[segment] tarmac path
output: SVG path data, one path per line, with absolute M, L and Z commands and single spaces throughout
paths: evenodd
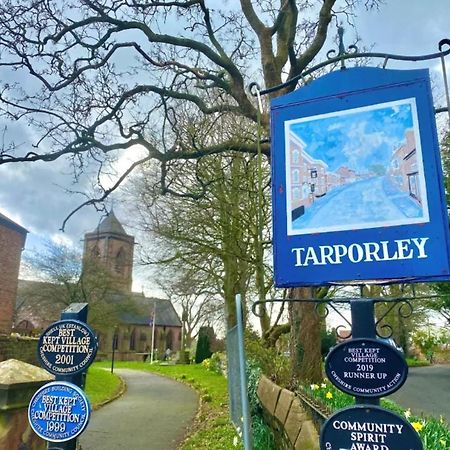
M 196 414 L 198 403 L 198 397 L 195 391 L 185 385 L 163 377 L 143 372 L 124 369 L 116 369 L 116 373 L 122 377 L 126 383 L 127 389 L 123 396 L 94 412 L 86 430 L 79 439 L 83 450 L 174 450 L 183 438 L 189 425 Z
M 450 424 L 450 364 L 436 365 L 425 367 L 410 368 L 408 377 L 406 383 L 395 393 L 389 397 L 404 408 L 409 408 L 415 413 L 420 414 L 431 415 L 437 418 L 441 416 Z

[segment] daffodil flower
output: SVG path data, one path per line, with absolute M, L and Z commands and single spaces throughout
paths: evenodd
M 326 394 L 326 398 L 328 399 L 332 399 L 333 397 L 332 391 L 331 393 L 329 390 Z
M 416 431 L 416 432 L 420 432 L 423 429 L 424 425 L 423 423 L 419 422 L 412 422 L 412 424 L 411 424 Z

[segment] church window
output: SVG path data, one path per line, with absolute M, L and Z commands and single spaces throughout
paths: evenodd
M 130 351 L 134 351 L 136 348 L 136 331 L 134 328 L 130 335 Z
M 100 251 L 98 245 L 94 245 L 91 250 L 91 254 L 92 258 L 98 258 L 100 254 Z
M 125 270 L 126 260 L 126 254 L 123 248 L 124 247 L 121 247 L 118 252 L 116 256 L 115 265 L 115 271 L 120 274 L 123 274 Z

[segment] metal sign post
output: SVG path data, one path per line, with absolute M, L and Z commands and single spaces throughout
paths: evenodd
M 236 300 L 236 307 L 237 329 L 239 348 L 240 384 L 242 408 L 242 418 L 243 438 L 245 450 L 252 450 L 252 439 L 250 423 L 251 423 L 251 418 L 249 410 L 248 391 L 246 372 L 244 342 L 243 316 L 242 311 L 241 295 L 237 294 L 235 298 Z
M 88 308 L 88 303 L 73 303 L 61 313 L 61 320 L 50 325 L 41 335 L 38 345 L 38 358 L 41 364 L 46 370 L 55 375 L 55 381 L 45 385 L 35 393 L 30 403 L 28 411 L 28 417 L 31 427 L 39 436 L 48 441 L 48 450 L 75 450 L 77 445 L 77 437 L 86 429 L 90 416 L 90 404 L 83 390 L 87 369 L 95 358 L 98 347 L 97 338 L 91 329 L 86 324 Z

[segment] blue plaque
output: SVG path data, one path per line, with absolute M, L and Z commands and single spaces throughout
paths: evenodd
M 333 284 L 348 281 L 390 280 L 400 282 L 450 280 L 450 234 L 429 75 L 427 70 L 389 70 L 377 68 L 361 67 L 332 72 L 291 93 L 273 99 L 271 103 L 271 133 L 274 269 L 275 285 L 281 287 Z
M 38 357 L 43 367 L 51 373 L 57 375 L 72 375 L 84 371 L 92 363 L 95 358 L 98 346 L 98 341 L 92 330 L 83 322 L 75 320 L 62 320 L 51 324 L 42 334 L 39 340 L 38 347 Z
M 90 405 L 86 396 L 82 390 L 74 384 L 66 382 L 52 382 L 43 386 L 35 393 L 30 402 L 28 410 L 28 419 L 32 429 L 40 438 L 53 442 L 64 442 L 75 438 L 84 431 L 88 423 L 90 415 Z
M 372 397 L 380 397 L 388 395 L 400 388 L 406 380 L 408 372 L 408 367 L 402 354 L 391 345 L 376 339 L 358 338 L 341 343 L 332 349 L 326 359 L 325 366 L 327 377 L 338 389 L 355 396 Z
M 332 415 L 325 423 L 322 429 L 320 439 L 320 450 L 326 450 L 424 450 L 420 437 L 409 422 L 399 415 L 379 407 L 370 405 L 359 405 L 340 410 Z

